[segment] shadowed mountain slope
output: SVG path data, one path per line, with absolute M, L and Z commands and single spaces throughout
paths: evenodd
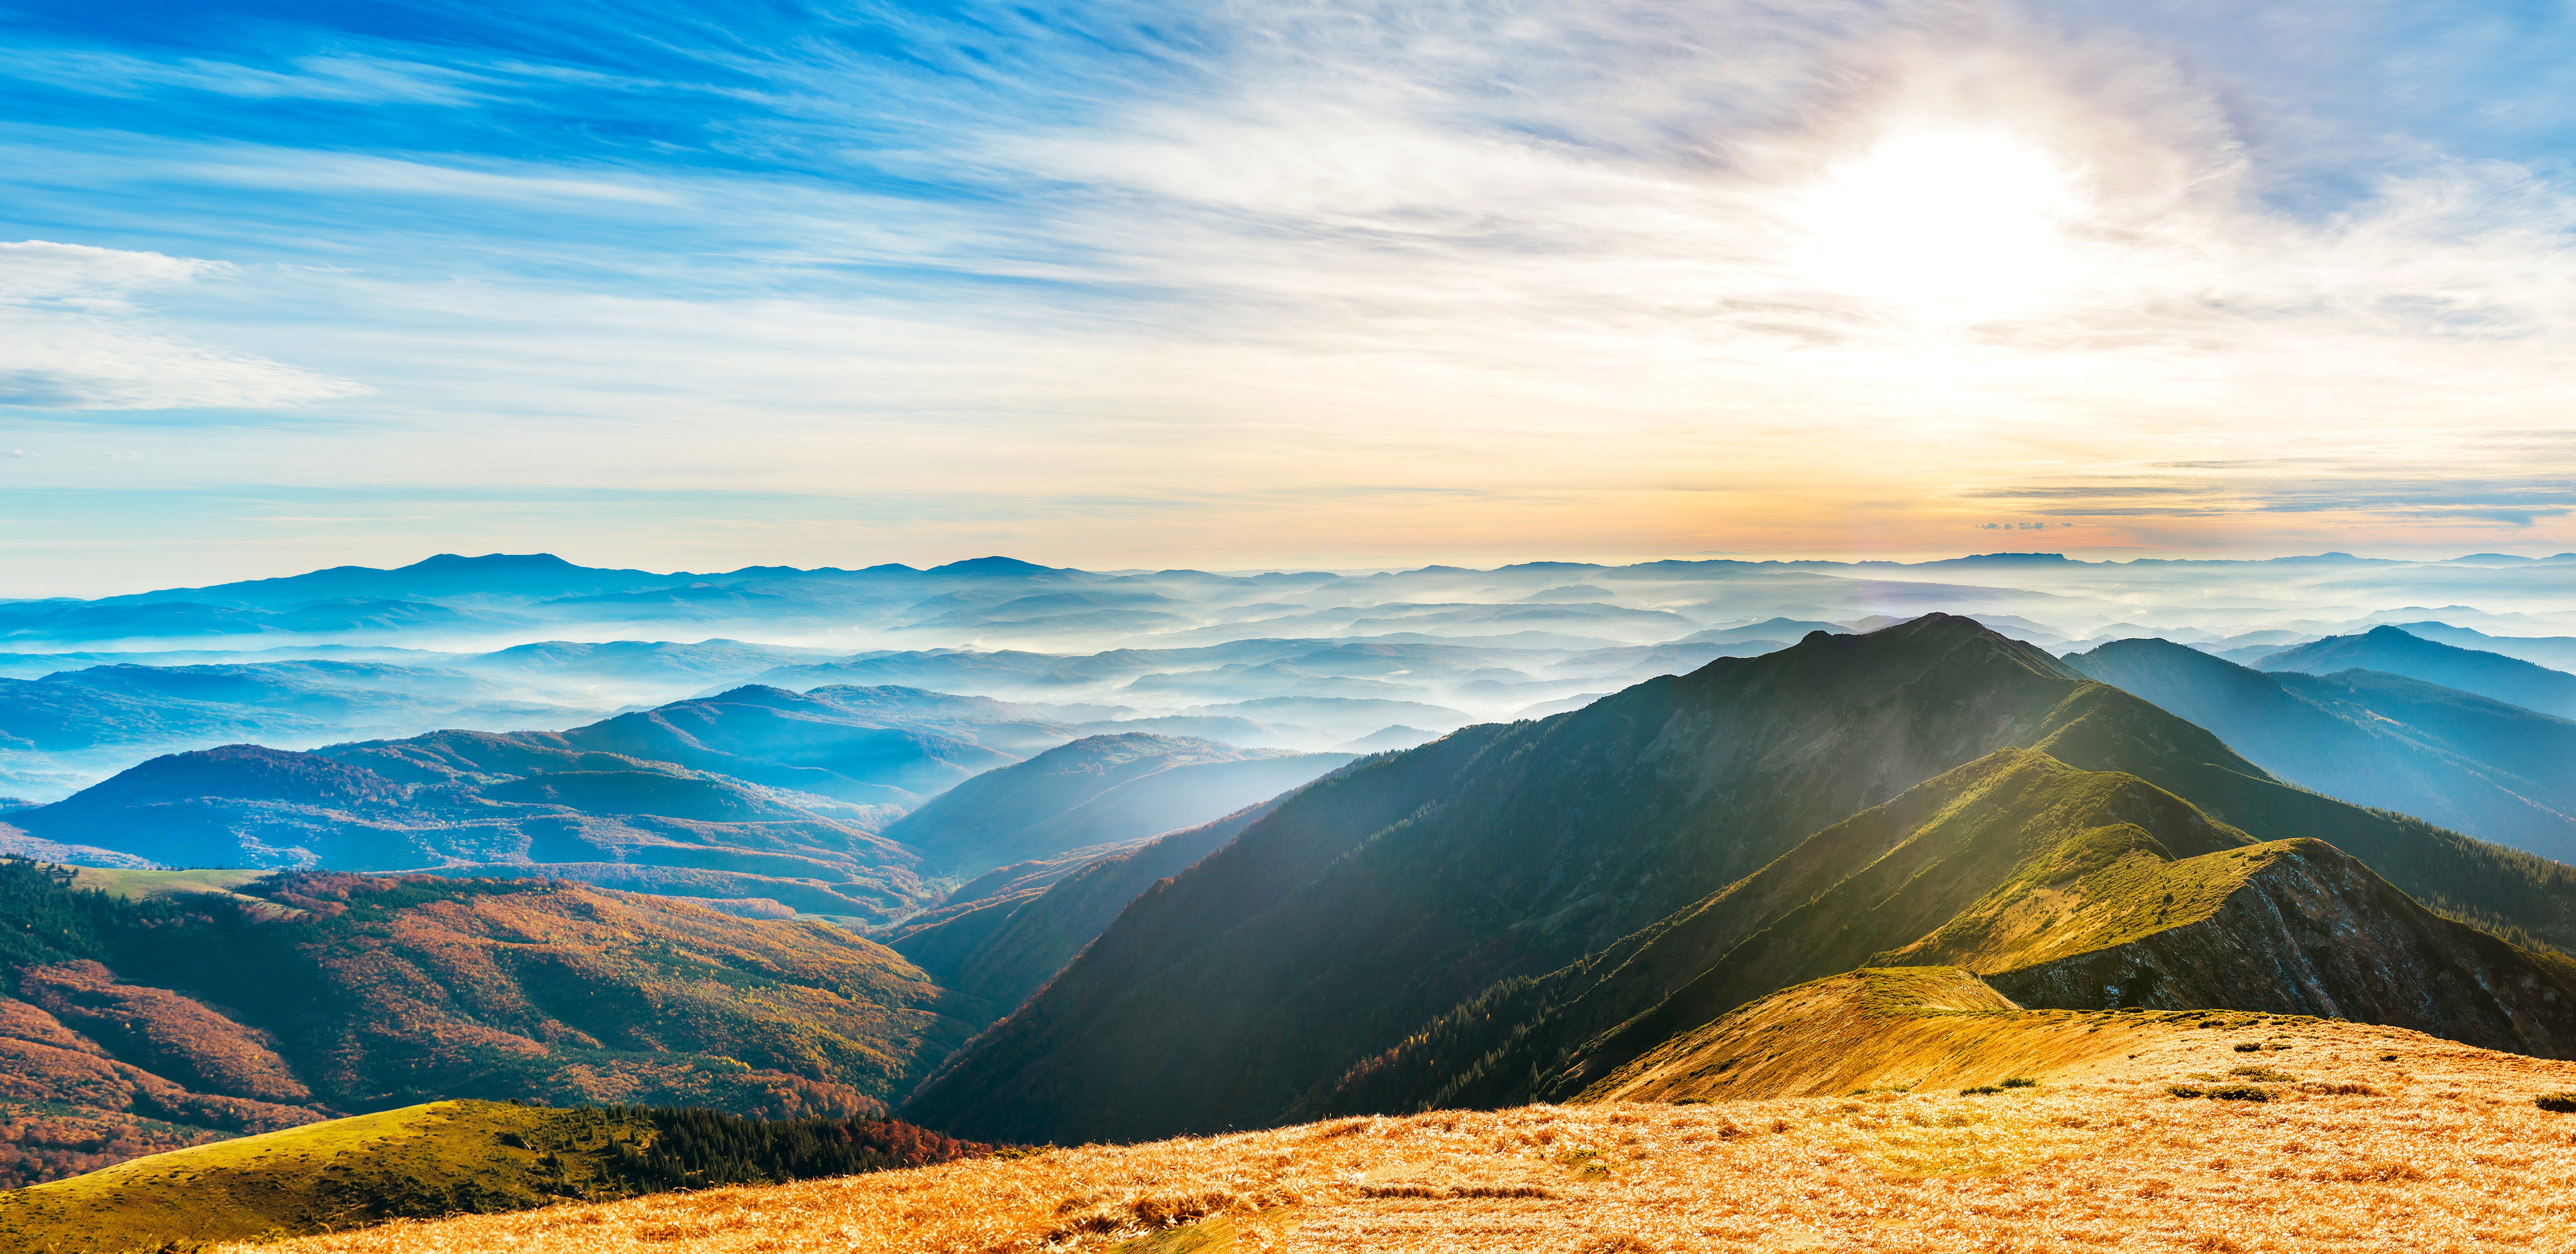
M 2322 675 L 2256 671 L 2169 641 L 2133 638 L 2061 658 L 2069 667 L 2124 689 L 2215 733 L 2235 749 L 2277 776 L 2346 800 L 2418 815 L 2466 833 L 2566 861 L 2576 857 L 2576 722 L 2399 675 L 2357 669 Z
M 2499 654 L 2426 640 L 2393 626 L 2380 626 L 2360 635 L 2328 637 L 2265 656 L 2255 664 L 2258 670 L 2327 674 L 2356 668 L 2402 675 L 2564 718 L 2576 718 L 2576 675 Z
M 2471 901 L 2532 929 L 2569 929 L 2576 873 L 2393 816 L 2381 816 L 2279 784 L 2205 732 L 2127 693 L 2078 677 L 2045 654 L 1957 617 L 1934 615 L 1864 636 L 1813 634 L 1793 648 L 1754 659 L 1721 659 L 1685 677 L 1654 679 L 1544 723 L 1473 727 L 1409 752 L 1363 762 L 1307 787 L 1226 847 L 1142 896 L 1047 988 L 927 1082 L 908 1108 L 928 1125 L 1028 1139 L 1126 1137 L 1277 1122 L 1302 1100 L 1501 982 L 1543 975 L 1604 949 L 1768 864 L 1810 834 L 2001 747 L 2033 746 L 2080 770 L 2120 770 L 2190 799 L 2217 821 L 2274 838 L 2327 833 L 2422 898 Z
M 1299 754 L 1144 733 L 1089 736 L 968 781 L 883 829 L 884 836 L 926 853 L 936 863 L 968 874 L 1090 846 L 1127 841 L 1202 823 L 1280 794 L 1351 760 L 1350 754 Z
M 2122 773 L 2077 771 L 2033 750 L 2005 750 L 1926 782 L 1893 801 L 1823 830 L 1754 876 L 1579 963 L 1466 1003 L 1396 1049 L 1355 1068 L 1311 1105 L 1329 1111 L 1562 1099 L 1673 1037 L 1779 988 L 1855 966 L 1953 964 L 1975 969 L 2028 1004 L 2058 1007 L 2221 1006 L 2392 1023 L 2496 1048 L 2549 1056 L 2576 1054 L 2576 963 L 2552 951 L 2536 955 L 2426 911 L 2341 851 L 2313 838 L 2257 843 L 2169 793 Z
M 994 893 L 929 926 L 900 934 L 887 942 L 948 987 L 991 1006 L 998 1015 L 1015 1009 L 1112 923 L 1130 902 L 1161 879 L 1179 873 L 1230 841 L 1276 806 L 1273 800 L 1217 820 L 1107 852 L 1022 891 Z

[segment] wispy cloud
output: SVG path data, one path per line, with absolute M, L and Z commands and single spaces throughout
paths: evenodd
M 1283 528 L 1494 536 L 1500 545 L 1575 534 L 1591 549 L 1952 547 L 2004 505 L 2036 515 L 2168 519 L 2153 543 L 2220 546 L 2364 527 L 2403 543 L 2562 523 L 2546 487 L 2576 467 L 2576 448 L 2551 444 L 2576 356 L 2576 196 L 2525 114 L 2481 130 L 2471 99 L 2553 109 L 2569 24 L 2527 17 L 2517 42 L 2435 32 L 2395 9 L 2292 3 L 2252 16 L 2185 6 L 2025 8 L 2001 3 L 1375 3 L 1109 3 L 727 11 L 667 3 L 458 13 L 436 42 L 396 25 L 263 32 L 175 52 L 61 38 L 0 63 L 42 107 L 0 137 L 30 235 L 238 263 L 222 303 L 193 271 L 146 315 L 38 298 L 48 325 L 234 346 L 265 364 L 231 384 L 234 407 L 322 403 L 274 429 L 265 474 L 335 481 L 355 465 L 395 486 L 509 479 L 830 493 L 896 478 L 972 512 L 1089 493 L 1193 503 L 1192 544 L 1256 545 Z M 1335 510 L 1295 502 L 1395 479 L 1474 495 L 1447 519 L 1391 501 Z M 1077 521 L 1113 563 L 1174 535 Z M 2400 75 L 2424 107 L 2412 116 L 2338 83 Z M 2420 465 L 2442 468 L 2396 501 L 2378 486 Z M 177 461 L 209 474 L 235 454 L 192 445 Z M 2470 483 L 2521 484 L 2542 496 L 2479 500 Z M 25 393 L 108 394 L 29 373 Z M 2522 77 L 2479 81 L 2477 55 L 2505 57 Z M 2410 38 L 2451 69 L 2397 61 Z M 310 101 L 294 126 L 258 100 Z
M 462 106 L 492 99 L 472 86 L 493 84 L 492 78 L 451 67 L 367 56 L 317 55 L 290 58 L 282 71 L 194 57 L 163 60 L 97 50 L 0 48 L 0 74 L 86 93 L 135 96 L 171 89 L 208 92 L 252 100 L 293 99 L 365 103 L 400 103 Z
M 222 264 L 187 258 L 40 241 L 0 244 L 0 406 L 74 410 L 151 410 L 190 407 L 247 408 L 296 405 L 363 392 L 364 388 L 247 354 L 222 351 L 158 333 L 130 298 L 138 290 L 188 283 L 226 270 Z

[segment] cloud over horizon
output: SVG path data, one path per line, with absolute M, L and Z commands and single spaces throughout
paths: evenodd
M 2057 547 L 2132 553 L 2576 543 L 2576 454 L 2558 434 L 2576 343 L 2576 198 L 2562 149 L 2571 18 L 2496 8 L 2433 28 L 2399 6 L 2024 6 L 1989 3 L 1345 3 L 719 9 L 561 4 L 478 18 L 395 5 L 361 14 L 288 3 L 253 25 L 171 13 L 154 33 L 70 10 L 22 23 L 0 60 L 18 109 L 0 131 L 1 235 L 91 249 L 86 279 L 34 254 L 0 254 L 11 445 L 76 451 L 148 439 L 120 479 L 184 490 L 530 488 L 850 499 L 793 545 L 1043 542 L 1090 564 L 1373 555 L 1947 552 L 2013 529 Z M 97 457 L 13 461 L 25 487 L 82 488 Z M 469 509 L 441 548 L 500 537 Z M 2375 77 L 2405 91 L 2406 109 L 2352 85 Z

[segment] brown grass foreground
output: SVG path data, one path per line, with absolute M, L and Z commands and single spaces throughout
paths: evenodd
M 1949 1091 L 1673 1105 L 1635 1102 L 1344 1120 L 1277 1130 L 1129 1146 L 1095 1146 L 769 1188 L 740 1188 L 375 1229 L 239 1250 L 384 1254 L 802 1251 L 858 1252 L 1304 1250 L 1548 1252 L 1566 1254 L 1660 1251 L 2562 1251 L 2576 1248 L 2576 1118 L 2535 1109 L 2535 1095 L 2576 1087 L 2576 1064 L 2528 1059 L 2374 1026 L 2225 1015 L 2226 1027 L 2143 1030 L 2125 1054 L 2039 1075 L 2040 1086 L 1971 1096 Z M 2255 1084 L 2271 1095 L 2265 1102 L 2175 1098 L 2168 1085 Z

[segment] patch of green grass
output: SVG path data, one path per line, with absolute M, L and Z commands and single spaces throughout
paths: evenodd
M 2173 1084 L 2167 1086 L 2167 1093 L 2179 1098 L 2266 1102 L 2272 1098 L 2271 1091 L 2255 1085 L 2245 1084 L 2214 1085 L 2207 1087 L 2197 1085 Z
M 550 1146 L 567 1138 L 549 1125 L 568 1112 L 490 1102 L 435 1103 L 229 1140 L 141 1158 L 80 1176 L 31 1187 L 0 1198 L 0 1246 L 63 1251 L 118 1251 L 167 1243 L 201 1243 L 356 1226 L 400 1215 L 434 1216 L 453 1212 L 522 1209 L 605 1182 L 577 1168 L 560 1177 L 538 1164 L 539 1151 L 503 1145 L 504 1131 Z
M 2258 1065 L 2248 1065 L 2232 1068 L 2228 1074 L 2243 1079 L 2276 1083 L 2293 1081 L 2294 1077 L 2290 1074 Z
M 2559 1113 L 2576 1113 L 2576 1092 L 2559 1092 L 2538 1096 L 2533 1102 L 2539 1109 Z
M 1998 1094 L 2004 1091 L 2000 1086 L 1991 1085 L 1963 1088 L 1958 1091 L 1960 1096 Z
M 1196 1223 L 1165 1229 L 1126 1241 L 1110 1248 L 1109 1254 L 1218 1254 L 1236 1249 L 1238 1235 L 1232 1221 L 1227 1216 L 1217 1216 Z
M 2014 1076 L 2009 1076 L 2000 1081 L 2000 1087 L 2004 1089 L 2027 1088 L 2039 1087 L 2039 1081 L 2028 1077 Z
M 203 894 L 235 896 L 238 888 L 277 873 L 273 870 L 209 869 L 181 870 L 153 870 L 77 867 L 71 885 L 74 890 L 92 889 L 126 899 Z
M 898 1123 L 866 1121 L 750 1121 L 702 1110 L 633 1107 L 561 1109 L 485 1101 L 449 1101 L 336 1120 L 137 1158 L 87 1174 L 0 1195 L 0 1250 L 44 1250 L 64 1254 L 97 1254 L 349 1229 L 392 1219 L 523 1210 L 565 1199 L 606 1200 L 671 1189 L 804 1178 L 939 1161 L 988 1150 Z

